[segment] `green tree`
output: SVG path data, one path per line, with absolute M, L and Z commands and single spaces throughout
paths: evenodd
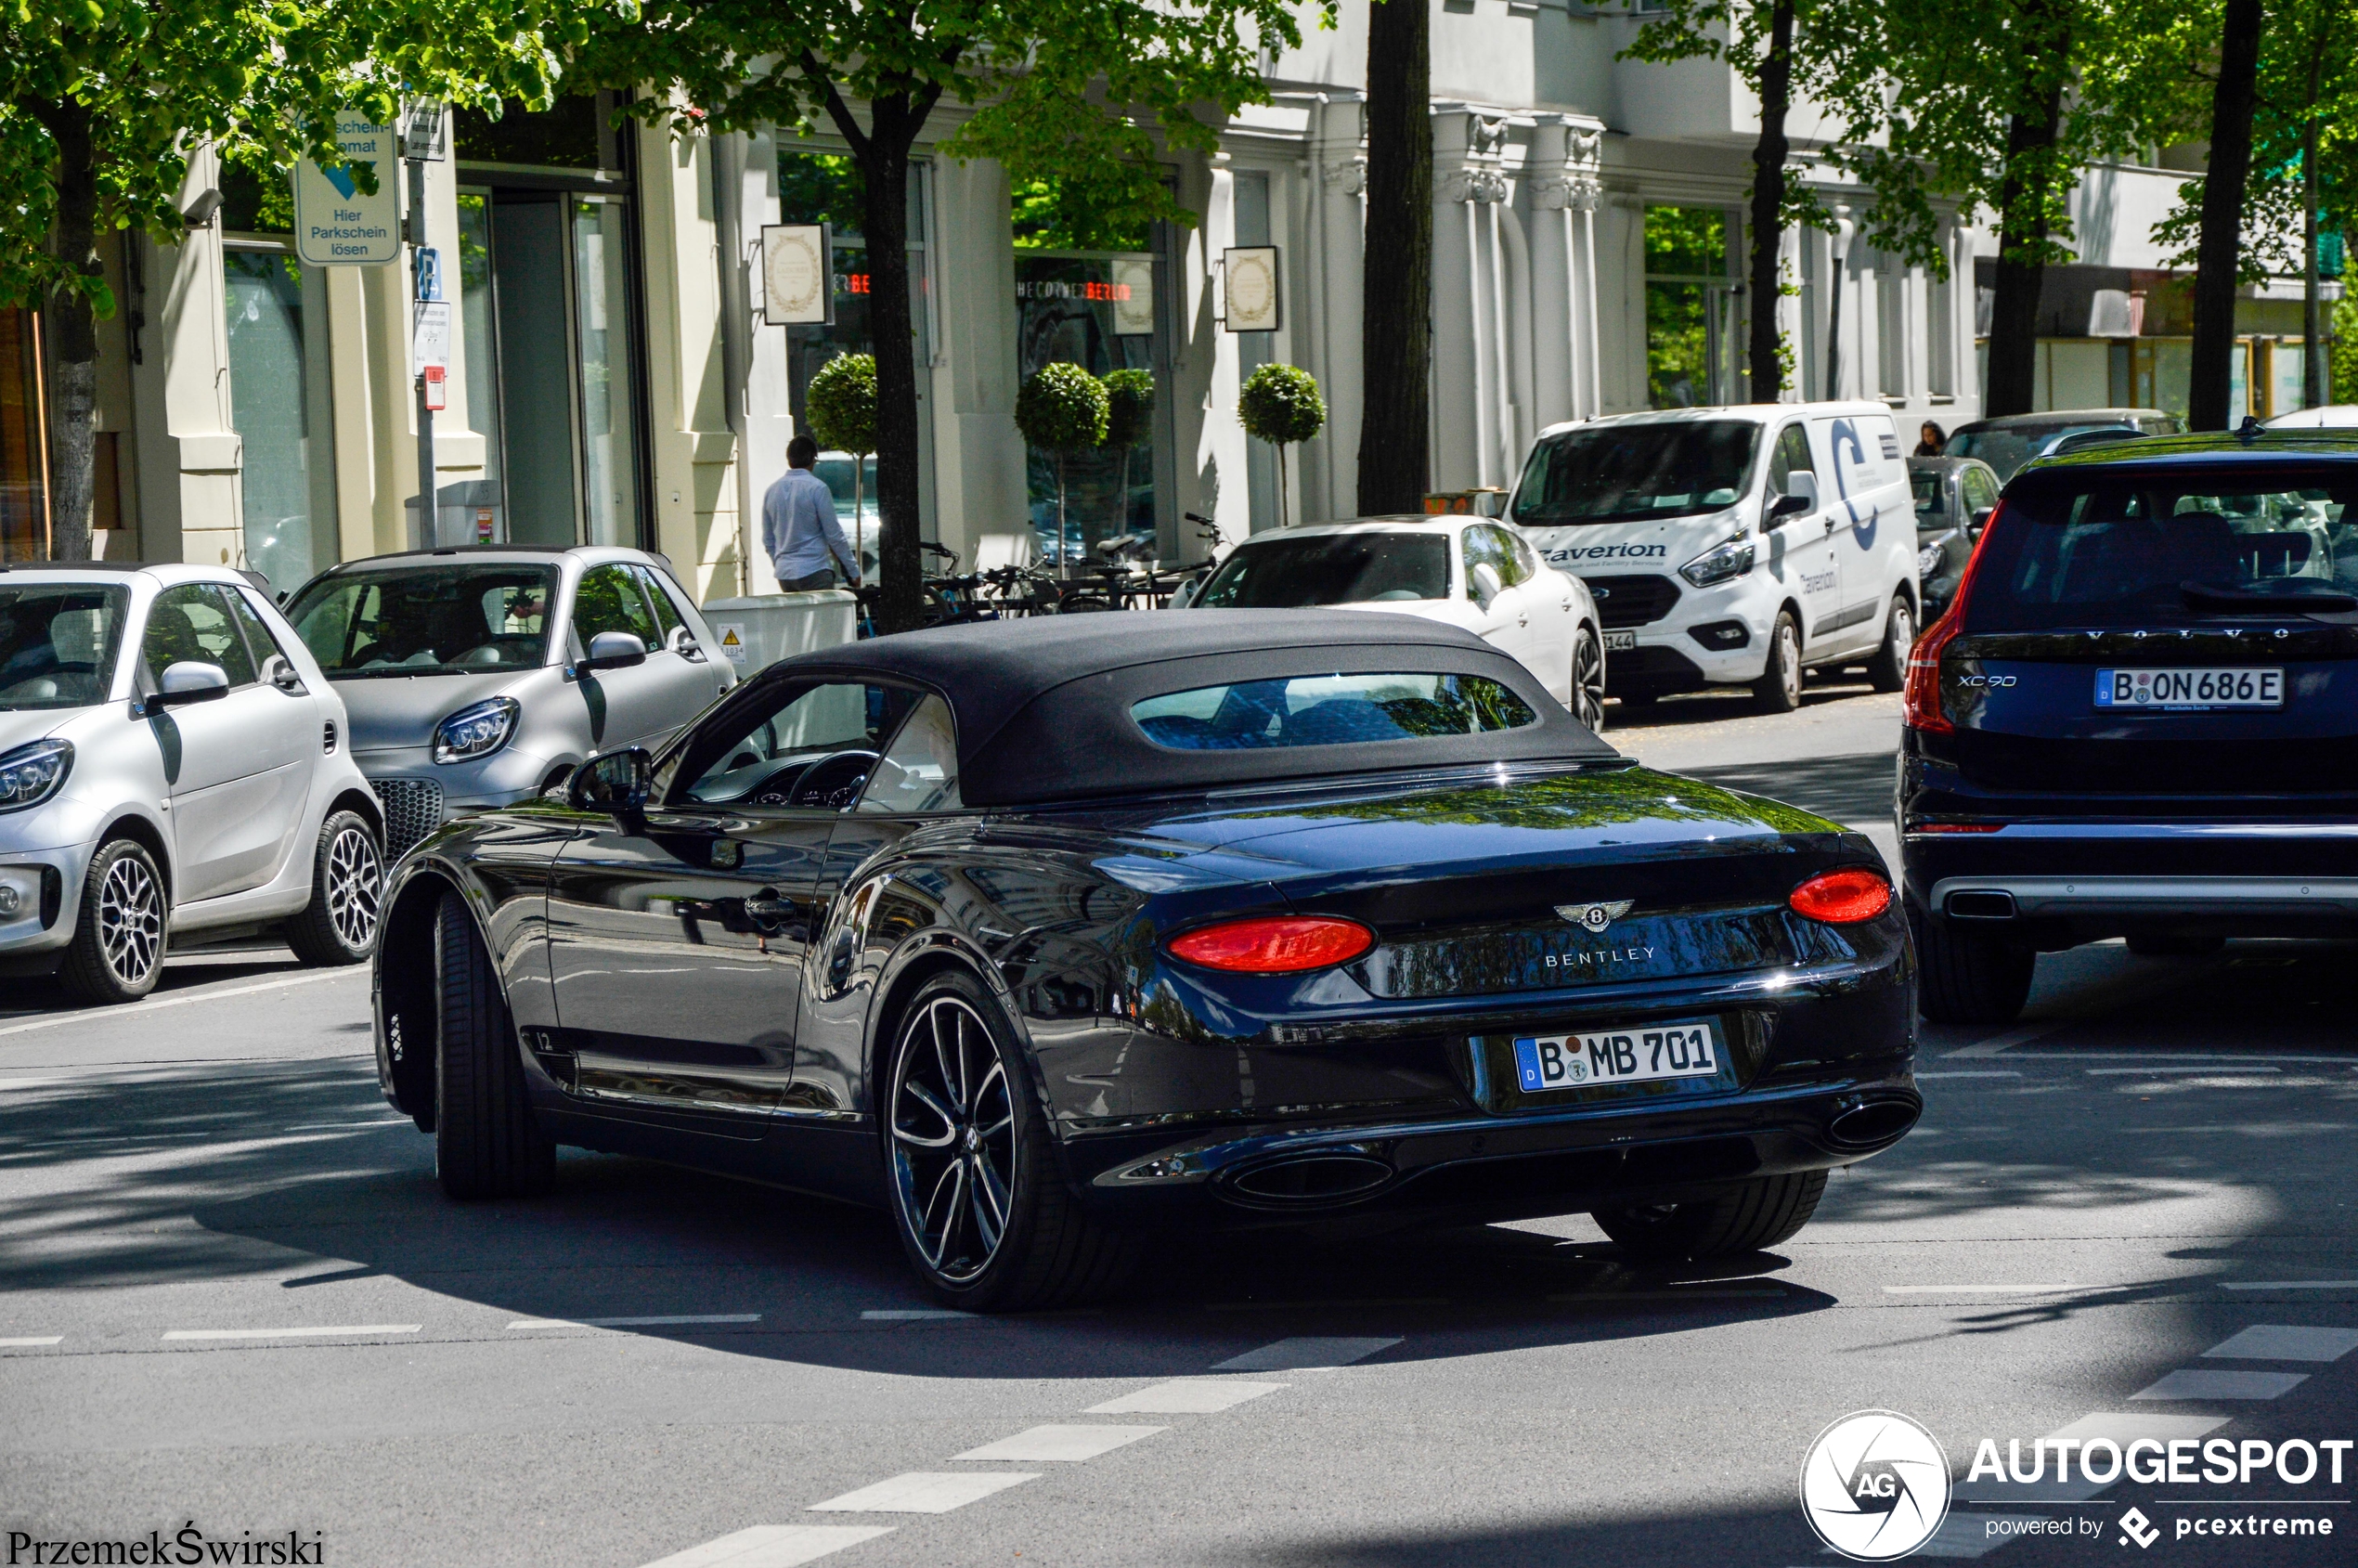
M 1280 525 L 1285 525 L 1287 502 L 1286 447 L 1313 439 L 1323 426 L 1328 413 L 1313 374 L 1291 365 L 1265 364 L 1255 369 L 1239 389 L 1238 412 L 1240 422 L 1247 435 L 1268 442 L 1277 448 Z
M 1071 452 L 1095 447 L 1105 442 L 1110 417 L 1109 401 L 1105 384 L 1080 365 L 1056 360 L 1042 367 L 1025 381 L 1018 393 L 1014 420 L 1028 443 L 1055 454 L 1057 481 L 1058 551 L 1061 562 L 1069 563 L 1067 526 L 1066 460 Z
M 633 111 L 681 133 L 771 125 L 808 132 L 823 118 L 848 145 L 862 176 L 876 367 L 883 630 L 910 629 L 923 621 L 917 499 L 918 411 L 911 320 L 907 219 L 911 153 L 944 97 L 971 110 L 940 146 L 952 157 L 998 159 L 1015 182 L 1053 181 L 1069 208 L 1115 231 L 1132 231 L 1155 219 L 1191 222 L 1167 188 L 1159 159 L 1167 149 L 1215 150 L 1219 127 L 1243 104 L 1267 101 L 1261 55 L 1300 43 L 1295 8 L 1279 0 L 644 0 L 631 19 L 603 19 L 574 58 L 591 79 L 615 86 L 648 84 L 669 90 L 640 99 Z M 1317 0 L 1312 14 L 1330 23 L 1336 0 Z
M 403 97 L 436 97 L 478 104 L 511 96 L 544 103 L 549 92 L 551 39 L 579 32 L 591 10 L 538 0 L 494 6 L 476 0 L 79 0 L 19 4 L 0 17 L 0 303 L 42 305 L 51 348 L 53 554 L 70 561 L 88 558 L 94 483 L 97 322 L 115 309 L 97 250 L 102 235 L 136 227 L 168 244 L 186 232 L 177 203 L 192 150 L 209 143 L 227 156 L 275 168 L 306 156 L 334 162 L 334 125 L 339 110 L 390 122 Z
M 1141 369 L 1122 369 L 1111 371 L 1102 380 L 1108 398 L 1108 419 L 1103 444 L 1118 453 L 1113 533 L 1121 536 L 1130 532 L 1130 470 L 1134 448 L 1150 438 L 1156 383 L 1150 371 Z
M 854 562 L 862 561 L 864 549 L 864 458 L 876 448 L 876 388 L 875 358 L 868 355 L 838 355 L 813 375 L 807 390 L 805 412 L 813 436 L 823 447 L 845 451 L 852 456 L 854 503 Z
M 1431 478 L 1429 388 L 1432 244 L 1432 146 L 1430 95 L 1430 6 L 1426 0 L 1379 0 L 1370 7 L 1367 55 L 1366 213 L 1363 249 L 1363 410 L 1356 466 L 1357 510 L 1365 514 L 1419 511 Z

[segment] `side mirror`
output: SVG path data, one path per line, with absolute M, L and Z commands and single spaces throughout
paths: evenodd
M 1968 531 L 1973 535 L 1977 537 L 1994 512 L 1995 507 L 1985 507 L 1974 511 L 1969 517 Z
M 648 655 L 644 641 L 633 633 L 614 631 L 599 632 L 591 639 L 587 656 L 579 662 L 579 668 L 593 670 L 631 667 L 643 663 Z
M 1486 608 L 1503 590 L 1503 584 L 1496 569 L 1487 563 L 1479 563 L 1470 569 L 1470 581 L 1474 590 L 1480 603 Z
M 217 700 L 228 694 L 229 683 L 226 671 L 218 665 L 198 661 L 180 661 L 168 666 L 162 674 L 159 691 L 147 699 L 147 707 L 153 709 Z
M 570 809 L 618 816 L 634 815 L 643 810 L 650 797 L 652 785 L 652 758 L 646 750 L 636 747 L 595 758 L 577 767 L 567 782 L 564 797 Z
M 1776 499 L 1769 509 L 1769 517 L 1780 517 L 1816 511 L 1820 501 L 1814 473 L 1807 471 L 1798 471 L 1789 474 L 1785 482 L 1785 493 Z

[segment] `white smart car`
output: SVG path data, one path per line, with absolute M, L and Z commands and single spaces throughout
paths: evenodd
M 1581 580 L 1547 565 L 1515 530 L 1482 517 L 1402 515 L 1295 526 L 1256 535 L 1239 544 L 1189 601 L 1201 608 L 1342 608 L 1413 614 L 1464 627 L 1514 657 L 1592 731 L 1602 729 L 1606 654 L 1596 604 Z
M 345 708 L 304 645 L 265 594 L 229 568 L 92 564 L 0 568 L 0 974 L 56 974 L 72 992 L 97 1003 L 130 1002 L 153 989 L 169 945 L 279 930 L 306 964 L 356 964 L 374 951 L 382 878 L 380 808 L 351 758 Z

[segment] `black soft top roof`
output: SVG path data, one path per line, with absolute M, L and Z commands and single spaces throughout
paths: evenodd
M 1619 756 L 1551 698 L 1522 666 L 1466 630 L 1420 617 L 1367 611 L 1202 610 L 1051 616 L 941 628 L 872 640 L 781 660 L 756 678 L 759 682 L 876 676 L 931 687 L 950 701 L 958 730 L 962 797 L 970 806 L 1004 806 L 1467 762 L 1546 760 L 1610 761 Z M 1379 672 L 1480 674 L 1515 690 L 1541 717 L 1534 726 L 1474 735 L 1249 750 L 1180 751 L 1153 745 L 1129 717 L 1129 706 L 1146 697 L 1224 683 L 1296 675 Z

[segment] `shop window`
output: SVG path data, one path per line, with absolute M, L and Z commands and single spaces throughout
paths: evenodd
M 518 100 L 507 100 L 497 111 L 461 108 L 454 111 L 453 133 L 459 157 L 468 162 L 518 168 L 544 168 L 590 171 L 625 168 L 620 139 L 628 130 L 618 113 L 618 96 L 610 92 L 560 97 L 544 111 L 527 111 Z
M 45 414 L 41 374 L 40 321 L 34 311 L 12 307 L 0 310 L 0 562 L 46 559 L 50 549 Z
M 1643 226 L 1646 254 L 1645 303 L 1650 406 L 1659 408 L 1707 406 L 1730 401 L 1734 382 L 1733 360 L 1738 340 L 1737 296 L 1730 265 L 1730 215 L 1718 209 L 1652 206 L 1646 208 Z
M 292 591 L 324 563 L 318 542 L 332 512 L 332 491 L 323 486 L 330 443 L 312 439 L 330 427 L 313 406 L 315 393 L 324 398 L 324 378 L 315 369 L 317 341 L 325 339 L 321 270 L 303 267 L 286 252 L 231 249 L 224 254 L 225 305 L 232 427 L 240 434 L 243 456 L 240 484 L 246 564 L 268 577 L 276 590 Z

